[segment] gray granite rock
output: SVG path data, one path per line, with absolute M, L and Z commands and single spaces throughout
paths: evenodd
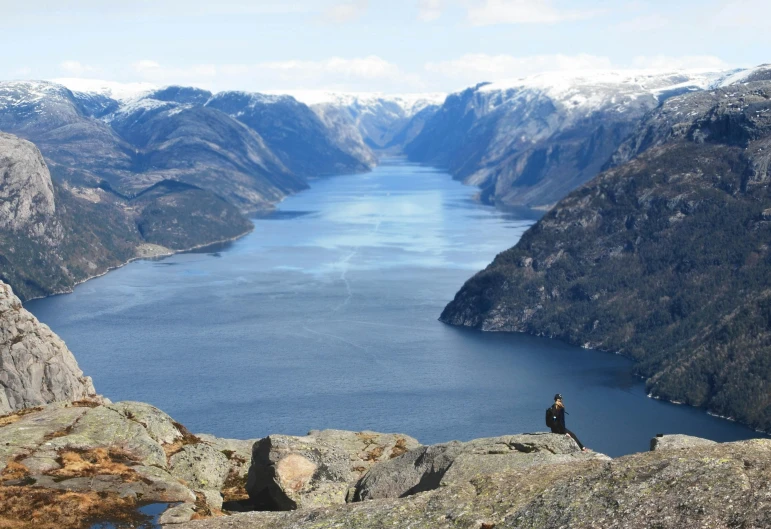
M 170 525 L 183 523 L 191 520 L 196 511 L 195 510 L 195 505 L 188 503 L 184 503 L 172 507 L 166 510 L 160 517 L 158 521 L 162 525 Z
M 671 435 L 666 435 L 659 437 L 653 437 L 650 442 L 650 451 L 688 448 L 697 446 L 712 445 L 717 443 L 714 441 L 697 437 L 679 434 L 675 434 Z
M 563 435 L 547 433 L 537 433 L 478 439 L 464 443 L 456 441 L 417 448 L 399 457 L 372 467 L 357 484 L 354 501 L 402 497 L 430 490 L 456 482 L 469 481 L 475 477 L 500 471 L 537 465 L 594 459 L 610 459 L 603 455 L 592 452 L 581 452 L 572 440 Z
M 171 444 L 183 437 L 172 418 L 166 413 L 155 407 L 145 403 L 129 401 L 122 401 L 109 406 L 109 408 L 122 414 L 129 419 L 143 426 L 152 439 L 161 444 Z
M 639 529 L 724 528 L 733 527 L 762 528 L 771 527 L 771 480 L 771 440 L 759 440 L 699 446 L 676 451 L 665 450 L 635 454 L 609 461 L 593 459 L 515 469 L 476 477 L 470 482 L 455 482 L 431 491 L 402 498 L 384 499 L 323 508 L 285 512 L 255 512 L 186 523 L 180 529 L 374 529 L 400 528 L 421 529 Z
M 58 450 L 65 449 L 88 449 L 96 447 L 115 447 L 126 451 L 134 456 L 145 465 L 153 465 L 163 468 L 167 467 L 166 455 L 161 445 L 154 440 L 143 426 L 127 418 L 122 414 L 110 408 L 104 406 L 88 409 L 65 435 L 48 441 L 44 446 L 50 449 Z
M 350 491 L 360 477 L 373 465 L 399 455 L 420 445 L 416 440 L 403 434 L 384 434 L 373 432 L 355 432 L 335 430 L 312 431 L 305 437 L 273 435 L 257 441 L 254 445 L 247 484 L 247 490 L 253 502 L 266 508 L 285 510 L 341 504 L 351 497 Z
M 0 229 L 19 230 L 30 230 L 34 233 L 44 229 L 45 221 L 55 213 L 54 191 L 50 176 L 40 151 L 30 142 L 9 134 L 0 132 Z
M 172 475 L 184 481 L 190 489 L 199 490 L 213 489 L 219 491 L 222 487 L 229 472 L 230 466 L 227 457 L 221 452 L 206 443 L 198 443 L 184 446 L 182 450 L 172 456 L 169 460 L 169 470 Z
M 0 282 L 0 415 L 22 409 L 59 401 L 73 401 L 95 395 L 95 390 L 90 377 L 84 376 L 75 359 L 62 340 L 24 308 L 7 284 Z

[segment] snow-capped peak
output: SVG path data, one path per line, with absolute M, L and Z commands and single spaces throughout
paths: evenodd
M 396 104 L 408 115 L 412 115 L 431 105 L 442 105 L 447 95 L 442 93 L 387 94 L 378 92 L 341 92 L 310 90 L 304 91 L 296 90 L 280 92 L 272 91 L 266 93 L 289 95 L 308 106 L 323 105 L 331 105 L 345 107 L 356 105 L 363 107 L 372 107 L 388 103 Z
M 87 93 L 92 93 L 106 96 L 119 101 L 125 101 L 138 98 L 159 88 L 151 83 L 141 82 L 124 83 L 94 79 L 74 78 L 58 78 L 51 81 L 60 84 L 72 91 Z
M 703 90 L 715 88 L 729 75 L 736 71 L 692 70 L 669 71 L 653 70 L 576 70 L 578 71 L 549 72 L 518 79 L 491 83 L 480 86 L 478 90 L 483 93 L 504 92 L 508 99 L 525 96 L 534 92 L 543 94 L 570 109 L 588 111 L 601 108 L 616 107 L 621 110 L 627 104 L 642 96 L 651 96 L 659 98 L 664 94 L 679 90 Z

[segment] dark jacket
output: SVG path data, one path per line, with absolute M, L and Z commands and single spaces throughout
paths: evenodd
M 567 433 L 565 422 L 565 414 L 564 407 L 557 407 L 555 404 L 552 408 L 555 418 L 556 418 L 555 425 L 552 429 L 552 433 L 556 433 L 563 434 Z

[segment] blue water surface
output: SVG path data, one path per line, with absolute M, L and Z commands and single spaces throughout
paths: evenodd
M 75 293 L 29 302 L 26 307 L 64 338 L 99 391 L 111 399 L 147 401 L 161 408 L 194 431 L 245 439 L 276 433 L 301 435 L 310 430 L 330 428 L 408 433 L 425 443 L 544 430 L 544 411 L 557 391 L 564 394 L 569 426 L 588 447 L 614 456 L 648 449 L 649 438 L 658 433 L 685 433 L 727 442 L 759 435 L 745 427 L 707 415 L 704 411 L 647 399 L 642 382 L 630 376 L 631 362 L 619 356 L 576 348 L 557 341 L 518 334 L 493 334 L 446 326 L 436 319 L 466 279 L 516 242 L 534 220 L 532 216 L 503 212 L 473 202 L 474 189 L 464 186 L 442 171 L 393 161 L 367 174 L 332 177 L 314 181 L 311 189 L 285 200 L 274 215 L 255 219 L 255 232 L 228 245 L 153 261 L 138 261 L 75 288 Z

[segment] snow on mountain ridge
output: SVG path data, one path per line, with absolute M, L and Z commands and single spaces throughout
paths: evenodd
M 139 82 L 123 83 L 119 82 L 80 78 L 58 78 L 50 81 L 59 84 L 67 88 L 72 91 L 90 94 L 95 94 L 102 95 L 121 102 L 141 97 L 159 88 L 151 83 Z
M 519 79 L 507 80 L 484 84 L 478 87 L 478 92 L 485 94 L 502 93 L 505 97 L 498 101 L 490 101 L 493 108 L 516 99 L 543 94 L 571 111 L 589 111 L 616 106 L 622 112 L 625 105 L 641 96 L 652 96 L 658 99 L 663 95 L 674 91 L 701 90 L 715 88 L 736 70 L 725 71 L 703 70 L 660 71 L 656 70 L 581 70 L 564 72 L 546 72 Z
M 443 93 L 428 93 L 388 94 L 377 92 L 342 92 L 307 90 L 308 91 L 297 90 L 284 92 L 272 91 L 267 93 L 289 95 L 309 106 L 328 104 L 341 107 L 348 107 L 357 106 L 362 110 L 371 107 L 379 106 L 385 103 L 392 103 L 398 105 L 404 113 L 411 116 L 431 105 L 441 105 L 444 101 L 447 94 Z

